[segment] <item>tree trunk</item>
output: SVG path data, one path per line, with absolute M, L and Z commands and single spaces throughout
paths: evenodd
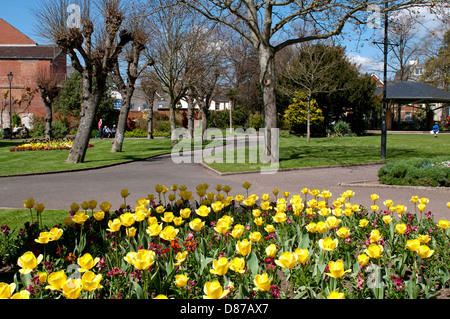
M 311 110 L 311 96 L 309 93 L 308 97 L 307 106 L 307 142 L 310 142 L 310 128 Z
M 44 101 L 45 111 L 45 115 L 46 113 L 45 120 L 45 138 L 47 139 L 51 139 L 52 137 L 52 104 L 47 101 L 45 103 Z
M 229 121 L 230 133 L 233 132 L 233 117 L 232 113 L 233 115 L 234 105 L 234 98 L 232 98 L 231 100 L 230 98 L 229 107 Z
M 194 100 L 193 98 L 188 96 L 187 98 L 188 108 L 188 129 L 190 138 L 194 138 L 194 111 L 195 113 L 194 106 Z
M 134 90 L 134 86 L 132 87 L 128 87 L 126 91 L 123 95 L 127 96 L 126 97 L 122 104 L 120 111 L 117 128 L 116 133 L 111 150 L 111 152 L 121 152 L 122 150 L 127 124 L 128 116 L 130 108 L 132 95 Z
M 274 49 L 261 43 L 259 50 L 260 82 L 263 94 L 264 111 L 265 141 L 264 150 L 262 155 L 261 162 L 270 162 L 272 158 L 272 152 L 271 147 L 273 138 L 279 138 L 272 135 L 271 129 L 277 128 L 277 110 L 276 103 L 275 84 L 274 61 Z
M 153 102 L 151 103 L 149 103 L 149 111 L 147 119 L 147 139 L 154 139 L 153 132 Z
M 83 102 L 81 108 L 81 117 L 76 136 L 68 157 L 66 163 L 80 163 L 84 162 L 85 157 L 91 133 L 98 107 L 104 95 L 104 91 L 106 87 L 106 78 L 101 78 L 97 77 L 96 89 L 92 92 L 89 92 L 92 90 L 89 72 L 85 72 L 82 76 L 83 86 Z
M 175 146 L 178 142 L 178 137 L 173 133 L 175 133 L 176 125 L 176 111 L 175 113 L 176 104 L 171 101 L 169 109 L 169 118 L 171 129 L 171 140 L 172 146 Z

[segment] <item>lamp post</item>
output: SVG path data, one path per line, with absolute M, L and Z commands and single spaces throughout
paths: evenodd
M 9 124 L 10 128 L 9 131 L 11 141 L 12 139 L 12 85 L 13 75 L 11 71 L 7 76 L 9 81 L 9 94 L 10 98 L 9 107 Z

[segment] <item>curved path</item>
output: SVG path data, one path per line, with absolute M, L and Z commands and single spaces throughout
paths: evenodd
M 47 209 L 68 209 L 71 203 L 95 199 L 99 204 L 104 201 L 111 202 L 114 210 L 124 201 L 120 196 L 121 189 L 127 188 L 131 194 L 126 202 L 134 206 L 136 200 L 155 192 L 155 184 L 162 184 L 169 188 L 172 184 L 186 185 L 196 198 L 195 186 L 201 183 L 208 183 L 212 192 L 217 184 L 228 185 L 232 188 L 231 194 L 246 194 L 241 184 L 247 181 L 253 184 L 249 191 L 259 196 L 263 193 L 271 193 L 274 188 L 279 188 L 280 192 L 288 191 L 292 194 L 300 194 L 300 190 L 304 187 L 330 190 L 335 198 L 348 189 L 356 192 L 352 202 L 368 206 L 372 204 L 369 196 L 375 192 L 381 197 L 377 203 L 380 208 L 384 208 L 382 201 L 391 198 L 395 204 L 404 204 L 413 212 L 413 203 L 409 201 L 413 194 L 431 199 L 426 209 L 433 212 L 433 217 L 450 219 L 450 210 L 445 206 L 450 199 L 450 189 L 441 189 L 402 187 L 389 187 L 373 184 L 352 183 L 357 181 L 377 180 L 377 172 L 382 164 L 319 168 L 312 168 L 284 171 L 280 171 L 275 174 L 265 175 L 258 172 L 242 174 L 219 175 L 199 164 L 174 164 L 170 154 L 157 156 L 149 159 L 105 168 L 74 172 L 0 178 L 0 208 L 23 208 L 22 200 L 32 197 L 38 202 L 43 203 Z

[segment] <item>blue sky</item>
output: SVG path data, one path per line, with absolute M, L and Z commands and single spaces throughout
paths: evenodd
M 354 62 L 362 65 L 365 72 L 375 72 L 380 76 L 382 73 L 383 65 L 381 61 L 381 50 L 371 43 L 376 40 L 376 32 L 383 32 L 383 29 L 376 30 L 367 28 L 358 42 L 358 36 L 351 32 L 347 32 L 344 41 L 341 43 L 346 46 L 348 56 L 352 58 Z M 34 30 L 36 23 L 32 10 L 39 2 L 35 0 L 1 0 L 0 17 L 5 20 L 35 41 L 40 44 L 46 44 L 46 39 L 40 39 L 35 33 Z

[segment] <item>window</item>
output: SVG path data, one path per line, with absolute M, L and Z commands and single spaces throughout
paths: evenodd
M 164 107 L 161 103 L 160 105 L 159 103 L 158 108 L 163 108 Z

